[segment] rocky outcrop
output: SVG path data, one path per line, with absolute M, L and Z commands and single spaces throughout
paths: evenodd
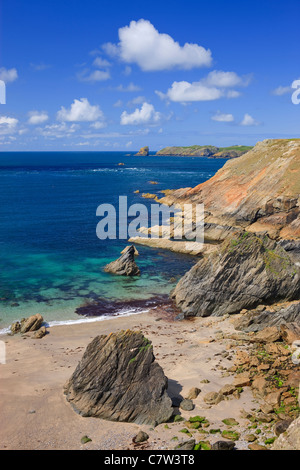
M 278 301 L 298 299 L 300 295 L 300 269 L 291 259 L 285 250 L 267 237 L 259 236 L 246 232 L 225 242 L 213 252 L 206 255 L 184 275 L 177 285 L 172 295 L 178 308 L 182 311 L 184 317 L 218 315 L 237 313 L 244 309 L 254 308 L 260 304 L 270 304 Z
M 295 336 L 300 337 L 300 301 L 286 304 L 279 304 L 274 306 L 258 308 L 258 309 L 248 311 L 234 322 L 234 325 L 237 330 L 242 330 L 245 332 L 257 332 L 262 330 L 267 327 L 278 327 L 286 338 L 291 335 L 291 331 L 288 335 L 286 327 L 288 326 L 289 330 L 297 330 L 299 327 L 299 332 Z M 287 341 L 290 343 L 294 341 Z
M 139 150 L 139 152 L 134 155 L 136 156 L 148 156 L 149 154 L 149 147 L 147 146 L 143 147 Z
M 164 374 L 162 369 L 155 359 L 151 342 L 144 337 L 141 332 L 127 330 L 105 336 L 98 336 L 89 344 L 79 364 L 65 387 L 65 392 L 67 399 L 78 413 L 86 417 L 91 416 L 114 421 L 131 422 L 153 426 L 169 420 L 172 414 L 172 402 L 166 392 L 168 381 Z
M 44 321 L 42 315 L 38 314 L 36 314 L 26 318 L 22 319 L 20 322 L 16 322 L 11 325 L 11 332 L 14 334 L 21 332 L 22 334 L 39 330 L 42 325 L 43 321 Z
M 300 233 L 300 139 L 288 140 L 278 140 L 261 141 L 251 150 L 239 158 L 227 161 L 223 167 L 209 180 L 193 188 L 185 188 L 169 192 L 159 202 L 169 205 L 189 203 L 204 204 L 205 212 L 205 239 L 220 242 L 231 235 L 231 228 L 250 231 L 256 233 L 267 233 L 272 239 L 292 240 L 297 241 L 297 246 L 292 247 L 294 251 L 299 251 Z
M 119 275 L 130 276 L 135 276 L 140 275 L 140 271 L 138 267 L 135 262 L 135 248 L 132 244 L 131 246 L 127 247 L 118 259 L 112 262 L 105 266 L 104 271 L 107 272 Z

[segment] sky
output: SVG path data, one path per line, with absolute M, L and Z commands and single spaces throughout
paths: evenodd
M 134 151 L 147 144 L 152 152 L 167 146 L 214 145 L 221 147 L 235 145 L 250 145 L 267 138 L 300 138 L 300 106 L 292 98 L 300 87 L 300 31 L 299 24 L 300 0 L 255 0 L 242 2 L 234 0 L 137 1 L 77 0 L 0 0 L 0 144 L 0 151 Z M 5 86 L 5 101 L 2 93 Z

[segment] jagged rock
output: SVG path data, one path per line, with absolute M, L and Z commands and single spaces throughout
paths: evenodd
M 97 336 L 87 347 L 82 359 L 64 389 L 67 399 L 78 413 L 84 416 L 92 416 L 114 421 L 121 421 L 154 426 L 160 423 L 168 421 L 173 412 L 171 400 L 166 392 L 168 381 L 153 354 L 152 344 L 139 332 L 128 330 L 104 336 Z
M 17 322 L 15 322 L 11 325 L 10 330 L 11 328 L 11 333 L 14 334 L 19 333 L 21 329 L 21 324 L 18 320 Z
M 246 332 L 256 332 L 262 330 L 267 327 L 276 326 L 281 329 L 283 337 L 285 335 L 284 331 L 287 329 L 295 330 L 297 324 L 297 329 L 300 328 L 300 302 L 298 301 L 284 305 L 275 307 L 268 307 L 262 312 L 256 310 L 248 312 L 239 319 L 235 320 L 234 325 L 237 330 L 242 330 Z M 288 337 L 288 333 L 286 333 L 286 338 Z
M 124 248 L 121 252 L 121 254 L 125 254 L 129 249 L 130 251 L 131 245 L 128 245 L 128 246 Z M 135 246 L 133 246 L 134 248 L 134 256 L 139 256 L 139 253 Z
M 149 154 L 149 147 L 147 146 L 143 147 L 139 150 L 139 152 L 134 155 L 136 156 L 148 156 Z
M 131 246 L 127 248 L 125 252 L 121 256 L 121 257 L 105 266 L 104 271 L 107 272 L 119 275 L 136 276 L 140 275 L 140 271 L 137 265 L 136 265 L 134 257 L 135 253 L 135 248 L 132 244 Z
M 38 314 L 30 316 L 26 319 L 24 319 L 21 321 L 21 325 L 20 332 L 22 333 L 26 333 L 31 331 L 35 331 L 39 329 L 44 321 L 42 315 Z
M 285 432 L 279 436 L 272 447 L 272 450 L 300 450 L 300 417 L 299 417 L 291 423 L 291 424 Z
M 204 255 L 201 260 L 188 271 L 179 282 L 171 295 L 182 312 L 184 317 L 218 315 L 237 313 L 244 309 L 252 309 L 259 305 L 284 300 L 292 300 L 300 297 L 300 269 L 293 262 L 285 250 L 267 237 L 258 236 L 245 232 L 224 243 L 212 253 Z

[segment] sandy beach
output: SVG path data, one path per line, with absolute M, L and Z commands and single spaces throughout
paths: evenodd
M 239 399 L 231 397 L 212 407 L 206 404 L 202 398 L 209 392 L 218 391 L 226 384 L 231 384 L 233 380 L 225 370 L 233 364 L 235 349 L 234 342 L 222 337 L 234 331 L 231 318 L 227 317 L 173 321 L 168 318 L 161 318 L 159 310 L 153 310 L 147 313 L 94 322 L 54 326 L 48 329 L 49 333 L 41 339 L 33 339 L 31 334 L 9 336 L 4 334 L 0 339 L 6 343 L 6 364 L 0 364 L 1 386 L 0 410 L 1 416 L 0 442 L 1 449 L 93 449 L 97 450 L 126 449 L 133 449 L 132 439 L 141 428 L 149 434 L 149 439 L 143 448 L 152 449 L 173 449 L 176 444 L 186 440 L 186 435 L 181 432 L 185 422 L 162 424 L 154 428 L 128 423 L 111 422 L 95 418 L 85 418 L 77 414 L 66 400 L 63 391 L 63 386 L 70 377 L 79 362 L 88 343 L 96 336 L 124 329 L 141 330 L 144 335 L 152 341 L 156 359 L 162 367 L 169 380 L 168 394 L 172 397 L 180 396 L 185 398 L 192 387 L 198 387 L 202 391 L 194 401 L 195 407 L 193 411 L 180 411 L 184 419 L 197 415 L 204 416 L 209 420 L 211 427 L 223 430 L 227 428 L 221 421 L 226 418 L 235 418 L 240 424 L 241 439 L 235 444 L 238 449 L 247 448 L 248 443 L 243 440 L 243 433 L 249 423 L 241 417 L 241 409 L 249 412 L 257 407 L 257 403 L 247 386 Z M 220 434 L 208 436 L 211 443 L 220 440 Z M 87 436 L 92 440 L 85 444 L 80 443 L 83 436 Z M 197 434 L 198 440 L 202 436 Z

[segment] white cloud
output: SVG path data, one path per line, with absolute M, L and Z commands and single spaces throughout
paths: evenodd
M 154 27 L 148 20 L 141 19 L 137 21 L 131 21 L 129 25 L 119 29 L 119 38 L 120 42 L 116 45 L 109 43 L 104 45 L 106 52 L 111 55 L 117 55 L 125 62 L 138 64 L 143 71 L 155 71 L 176 68 L 188 70 L 197 67 L 210 66 L 212 62 L 211 51 L 197 44 L 186 43 L 182 46 L 169 35 L 160 33 Z
M 125 144 L 125 145 L 127 148 L 131 146 L 133 143 L 134 142 L 130 141 Z
M 95 121 L 99 120 L 104 118 L 103 112 L 101 110 L 98 105 L 91 105 L 86 98 L 82 98 L 79 100 L 75 99 L 69 110 L 62 106 L 58 112 L 57 115 L 57 120 L 62 121 L 74 122 Z
M 221 113 L 219 110 L 211 119 L 218 122 L 233 122 L 234 120 L 234 116 L 231 114 Z
M 219 89 L 215 87 L 209 87 L 204 85 L 200 82 L 195 82 L 191 83 L 184 81 L 179 82 L 173 82 L 170 89 L 167 92 L 166 97 L 175 102 L 207 101 L 216 100 L 223 96 L 223 92 Z
M 45 137 L 50 138 L 60 138 L 69 137 L 75 133 L 79 128 L 79 125 L 75 124 L 72 124 L 68 126 L 65 122 L 64 122 L 57 124 L 47 125 L 43 128 L 39 128 L 37 129 L 39 133 Z
M 112 105 L 115 107 L 119 107 L 123 106 L 123 104 L 122 100 L 118 100 Z
M 136 108 L 134 112 L 130 114 L 125 111 L 121 114 L 121 122 L 120 120 L 121 125 L 135 125 L 149 123 L 155 123 L 159 122 L 161 118 L 161 114 L 158 112 L 156 112 L 152 104 L 145 102 L 140 109 Z
M 213 71 L 199 81 L 190 83 L 191 82 L 183 81 L 179 82 L 175 81 L 167 91 L 165 94 L 156 90 L 155 93 L 162 99 L 168 99 L 171 101 L 185 103 L 185 102 L 206 101 L 211 101 L 219 99 L 223 97 L 226 98 L 235 98 L 240 96 L 240 92 L 230 88 L 237 86 L 246 86 L 251 82 L 249 77 L 240 77 L 235 72 Z
M 101 129 L 106 127 L 107 126 L 106 122 L 102 121 L 98 121 L 94 122 L 89 126 L 95 129 Z
M 13 133 L 14 132 L 15 132 L 17 124 L 18 124 L 18 119 L 13 118 L 6 116 L 0 116 L 0 135 L 4 135 Z
M 250 114 L 246 113 L 241 123 L 239 123 L 243 126 L 255 126 L 259 124 Z
M 137 96 L 127 103 L 128 106 L 131 106 L 138 105 L 146 101 L 146 98 L 143 96 Z
M 272 94 L 276 96 L 281 96 L 290 93 L 292 93 L 292 87 L 290 86 L 279 86 L 279 87 L 272 91 Z
M 77 78 L 81 81 L 92 82 L 104 81 L 109 79 L 111 78 L 110 73 L 108 70 L 104 71 L 100 70 L 96 70 L 91 72 L 87 69 L 84 69 L 83 71 L 77 74 Z
M 34 125 L 41 124 L 49 119 L 48 113 L 44 111 L 40 112 L 36 111 L 32 111 L 28 113 L 29 116 L 28 123 Z
M 18 74 L 16 69 L 15 68 L 9 69 L 5 69 L 7 68 L 4 67 L 0 68 L 0 80 L 4 81 L 6 83 L 12 82 L 16 80 L 18 78 Z
M 215 71 L 210 72 L 207 76 L 202 82 L 208 86 L 214 86 L 223 88 L 239 86 L 247 86 L 250 82 L 252 76 L 241 77 L 234 72 L 229 72 L 219 71 L 215 70 Z
M 116 90 L 122 92 L 136 92 L 141 90 L 141 88 L 133 83 L 132 82 L 126 87 L 125 88 L 122 84 L 117 87 Z
M 104 67 L 102 68 L 106 67 L 110 67 L 111 65 L 111 63 L 107 61 L 107 60 L 100 57 L 96 57 L 93 62 L 93 65 L 97 67 Z
M 102 49 L 106 52 L 105 53 L 112 57 L 115 57 L 119 55 L 119 50 L 118 46 L 110 42 L 109 42 L 102 45 Z

